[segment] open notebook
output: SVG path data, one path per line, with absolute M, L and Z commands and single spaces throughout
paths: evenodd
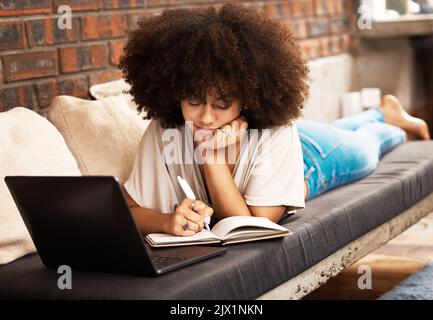
M 215 243 L 220 243 L 223 245 L 242 242 L 252 241 L 280 237 L 293 233 L 291 231 L 271 221 L 267 218 L 262 217 L 240 216 L 234 216 L 223 219 L 216 223 L 210 231 L 204 229 L 200 232 L 192 236 L 175 236 L 163 233 L 156 233 L 148 234 L 145 239 L 153 247 L 181 246 L 186 245 L 193 245 Z

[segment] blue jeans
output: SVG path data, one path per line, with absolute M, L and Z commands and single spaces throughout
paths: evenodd
M 343 118 L 329 124 L 306 120 L 300 120 L 296 121 L 303 152 L 304 174 L 308 187 L 307 199 L 317 196 L 329 190 L 365 177 L 375 169 L 382 155 L 407 140 L 405 131 L 395 126 L 390 125 L 384 122 L 384 116 L 380 108 L 373 108 L 353 116 Z

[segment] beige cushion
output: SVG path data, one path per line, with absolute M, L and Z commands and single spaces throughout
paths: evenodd
M 122 96 L 113 96 L 94 101 L 67 96 L 57 96 L 52 102 L 47 114 L 48 118 L 60 132 L 63 136 L 69 148 L 74 156 L 83 175 L 109 175 L 116 176 L 122 184 L 129 177 L 133 164 L 137 147 L 142 135 L 147 127 L 149 120 L 144 121 Z
M 8 175 L 81 175 L 76 162 L 68 149 L 62 136 L 51 123 L 41 116 L 27 108 L 17 107 L 5 112 L 0 113 L 0 148 L 1 152 L 0 161 L 0 265 L 7 263 L 36 250 L 17 208 L 4 181 L 4 177 Z

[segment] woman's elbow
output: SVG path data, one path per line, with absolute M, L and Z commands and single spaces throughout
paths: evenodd
M 123 192 L 125 197 L 125 199 L 129 208 L 139 207 L 139 205 L 129 194 L 126 190 L 127 189 L 123 188 Z
M 265 217 L 272 221 L 272 222 L 277 223 L 281 218 L 286 210 L 286 206 L 248 206 L 250 210 L 252 216 L 263 217 Z

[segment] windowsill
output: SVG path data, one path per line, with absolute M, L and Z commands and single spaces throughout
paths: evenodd
M 373 21 L 371 29 L 358 29 L 357 31 L 359 38 L 370 39 L 393 38 L 429 35 L 433 35 L 433 14 L 419 14 L 417 15 L 404 15 L 397 18 L 390 19 L 376 20 Z

